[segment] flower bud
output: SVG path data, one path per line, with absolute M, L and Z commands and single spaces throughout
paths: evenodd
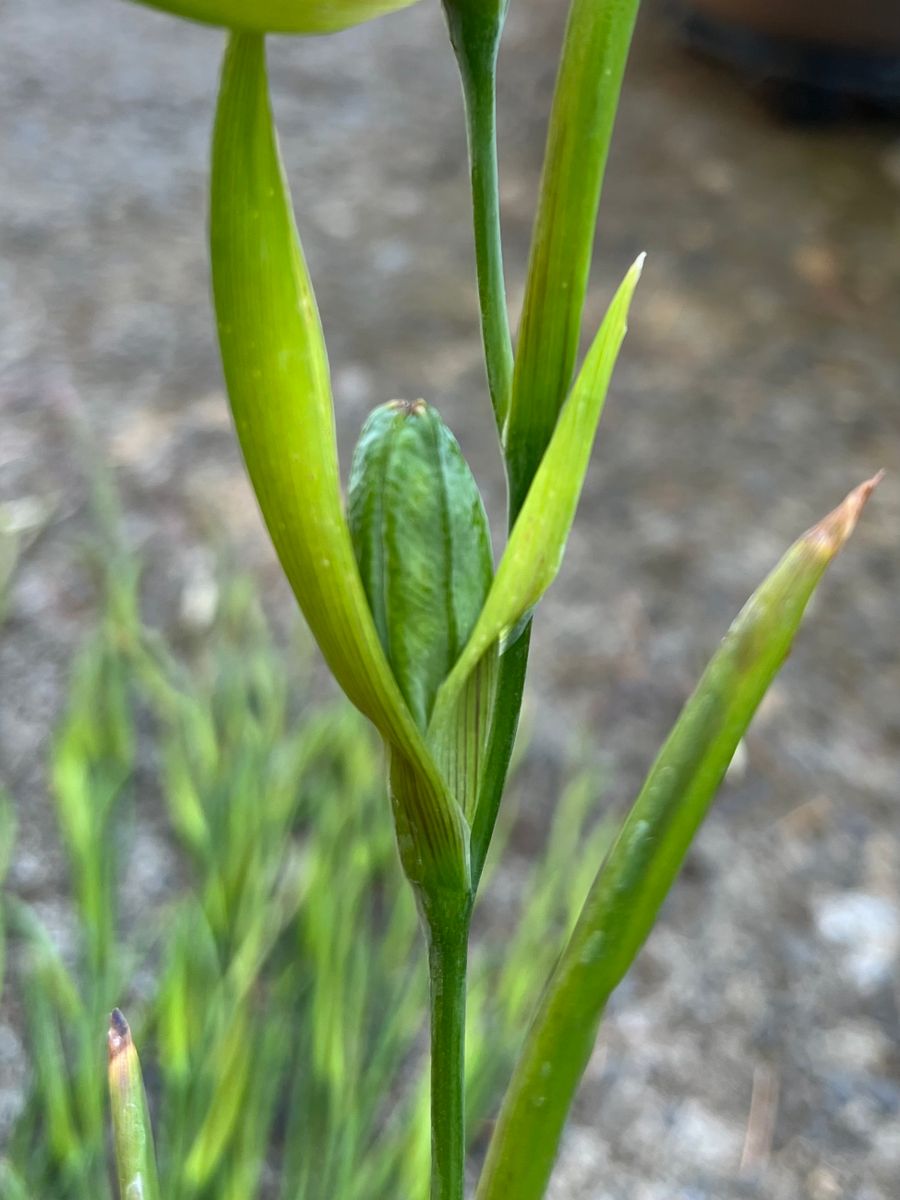
M 139 1061 L 128 1024 L 120 1011 L 116 1008 L 111 1015 L 108 1039 L 108 1080 L 120 1200 L 160 1200 L 152 1131 Z
M 419 400 L 412 403 L 394 400 L 376 409 L 365 423 L 354 455 L 349 488 L 349 522 L 355 553 L 375 625 L 399 687 L 418 726 L 426 729 L 437 690 L 449 673 L 467 641 L 487 596 L 493 576 L 491 543 L 487 519 L 478 487 L 455 439 L 434 408 Z
M 250 33 L 320 34 L 334 32 L 409 5 L 416 0 L 139 0 L 143 4 L 195 21 Z

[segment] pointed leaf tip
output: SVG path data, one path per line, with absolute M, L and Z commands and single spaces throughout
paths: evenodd
M 818 549 L 827 560 L 833 558 L 843 546 L 852 534 L 870 496 L 886 474 L 882 468 L 871 478 L 853 489 L 837 507 L 803 535 L 805 541 Z

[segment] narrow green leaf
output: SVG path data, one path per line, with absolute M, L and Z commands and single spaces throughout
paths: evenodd
M 639 0 L 572 0 L 551 114 L 538 209 L 532 240 L 524 304 L 517 342 L 512 397 L 506 440 L 513 514 L 518 512 L 552 435 L 557 416 L 568 393 L 575 364 L 601 187 L 625 65 Z
M 854 528 L 866 500 L 877 482 L 877 477 L 854 490 L 839 507 L 795 543 L 741 611 L 681 713 L 596 878 L 573 933 L 532 1021 L 493 1135 L 476 1200 L 538 1200 L 544 1193 L 569 1107 L 592 1049 L 603 1009 L 642 945 L 759 703 L 785 659 L 808 602 L 827 567 Z
M 432 726 L 446 719 L 445 713 L 456 703 L 460 690 L 480 659 L 532 609 L 558 573 L 588 466 L 594 437 L 617 356 L 625 335 L 628 310 L 642 268 L 643 254 L 632 266 L 615 295 L 559 419 L 551 441 L 509 539 L 481 614 L 463 653 L 438 694 Z
M 416 0 L 138 0 L 143 4 L 190 20 L 252 33 L 324 34 L 334 32 L 390 12 L 410 6 Z
M 34 1200 L 23 1179 L 11 1163 L 5 1160 L 0 1160 L 0 1195 L 6 1200 Z
M 109 1065 L 109 1086 L 120 1200 L 159 1200 L 160 1195 L 154 1151 L 152 1131 L 138 1056 L 132 1040 L 130 1029 L 118 1008 L 112 1013 L 108 1041 Z
M 218 1041 L 215 1051 L 216 1064 L 215 1083 L 206 1113 L 183 1167 L 183 1178 L 192 1190 L 198 1190 L 207 1185 L 222 1162 L 227 1152 L 244 1107 L 255 1049 L 254 1038 L 250 1029 L 247 1006 L 242 1004 L 232 1014 L 231 1023 Z
M 328 365 L 315 300 L 297 234 L 272 120 L 262 38 L 237 33 L 231 37 L 224 64 L 213 144 L 210 228 L 213 286 L 223 364 L 236 427 L 247 467 L 275 548 L 309 625 L 338 682 L 355 705 L 371 719 L 390 746 L 402 789 L 394 798 L 396 808 L 403 809 L 403 864 L 413 882 L 436 881 L 454 888 L 468 885 L 466 830 L 458 807 L 449 795 L 406 706 L 386 660 L 361 583 L 342 504 Z

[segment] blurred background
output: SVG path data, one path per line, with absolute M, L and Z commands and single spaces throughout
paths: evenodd
M 850 39 L 878 53 L 823 54 L 759 35 L 751 3 L 670 7 L 647 2 L 639 22 L 604 190 L 584 332 L 595 329 L 614 286 L 639 250 L 649 255 L 564 570 L 539 614 L 510 840 L 483 906 L 481 935 L 488 949 L 532 901 L 560 792 L 574 780 L 599 855 L 605 817 L 623 810 L 727 623 L 787 543 L 879 467 L 889 472 L 853 540 L 830 574 L 792 658 L 764 704 L 646 950 L 614 999 L 575 1108 L 552 1195 L 580 1200 L 890 1199 L 900 1172 L 900 403 L 900 142 L 893 35 Z M 87 968 L 147 1017 L 147 1060 L 171 1053 L 176 1022 L 154 989 L 167 959 L 160 924 L 185 890 L 210 877 L 210 848 L 174 801 L 173 746 L 194 763 L 205 698 L 217 695 L 259 659 L 278 713 L 243 759 L 302 730 L 331 786 L 367 736 L 360 726 L 322 750 L 316 715 L 336 699 L 300 633 L 238 458 L 219 372 L 207 281 L 205 219 L 208 143 L 223 35 L 113 0 L 10 2 L 0 7 L 0 777 L 17 817 L 7 880 L 9 951 L 0 1034 L 0 1141 L 11 1147 L 6 1187 L 26 1185 L 29 1159 L 47 1196 L 84 1195 L 90 1168 L 60 1166 L 92 1118 L 54 1093 L 78 999 L 68 993 Z M 344 468 L 367 410 L 389 397 L 424 397 L 439 407 L 472 463 L 499 531 L 504 490 L 480 359 L 461 99 L 436 0 L 329 39 L 271 41 L 271 80 L 282 145 L 330 351 Z M 518 311 L 565 4 L 512 0 L 499 71 L 502 204 L 511 306 Z M 541 875 L 548 963 L 567 920 L 565 855 Z M 109 662 L 138 694 L 123 739 L 108 746 Z M 96 823 L 93 772 L 111 762 L 118 814 Z M 191 1179 L 171 1195 L 226 1195 L 196 1149 Z M 121 880 L 119 912 L 92 951 L 82 926 L 107 914 L 111 878 Z M 210 823 L 234 777 L 210 768 L 201 802 Z M 316 796 L 283 817 L 301 856 Z M 379 968 L 392 988 L 414 950 L 414 930 Z M 210 734 L 227 766 L 237 714 Z M 505 1007 L 510 1047 L 528 1009 Z M 201 903 L 220 953 L 227 938 Z M 130 950 L 105 964 L 115 934 Z M 165 692 L 194 698 L 190 718 Z M 98 726 L 72 735 L 72 714 Z M 54 1116 L 52 1153 L 41 1129 Z

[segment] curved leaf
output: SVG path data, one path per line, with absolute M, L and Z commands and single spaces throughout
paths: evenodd
M 683 709 L 594 882 L 576 926 L 531 1023 L 491 1141 L 476 1200 L 540 1200 L 550 1174 L 569 1107 L 592 1050 L 603 1008 L 646 938 L 739 743 L 767 689 L 785 659 L 808 602 L 831 560 L 852 532 L 867 498 L 878 481 L 879 476 L 853 491 L 839 507 L 795 543 L 741 611 Z

